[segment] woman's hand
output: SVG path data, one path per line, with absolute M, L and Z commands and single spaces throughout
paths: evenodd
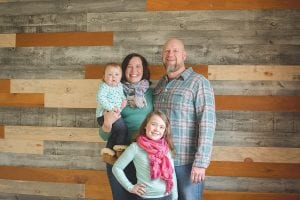
M 104 122 L 102 126 L 102 130 L 105 132 L 110 132 L 112 127 L 112 124 L 118 120 L 121 117 L 120 112 L 121 111 L 116 110 L 114 111 L 104 111 L 103 115 L 104 117 Z
M 131 193 L 133 193 L 139 196 L 142 196 L 145 192 L 145 185 L 143 184 L 135 184 L 132 190 L 131 189 Z

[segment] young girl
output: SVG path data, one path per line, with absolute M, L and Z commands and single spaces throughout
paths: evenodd
M 105 66 L 103 81 L 99 84 L 99 88 L 97 92 L 97 104 L 96 115 L 98 124 L 101 126 L 103 125 L 103 112 L 107 111 L 111 111 L 120 112 L 126 105 L 126 98 L 123 91 L 123 84 L 120 82 L 122 77 L 122 70 L 119 64 L 114 63 L 110 63 Z M 128 134 L 127 127 L 123 119 L 119 118 L 112 126 L 111 134 L 107 142 L 106 148 L 101 150 L 101 154 L 104 162 L 112 164 L 116 160 L 115 151 L 121 151 L 125 149 L 127 144 L 127 140 Z
M 173 161 L 171 156 L 171 152 L 173 149 L 173 145 L 171 141 L 170 124 L 168 119 L 165 114 L 159 111 L 154 111 L 149 114 L 143 122 L 141 126 L 137 137 L 137 141 L 131 144 L 119 158 L 115 163 L 112 170 L 116 178 L 126 190 L 137 195 L 137 199 L 149 199 L 172 200 L 178 198 L 177 189 L 177 184 Z M 133 185 L 126 177 L 123 170 L 132 160 L 136 168 L 137 184 Z

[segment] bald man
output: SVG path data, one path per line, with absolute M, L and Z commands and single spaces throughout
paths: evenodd
M 185 62 L 187 58 L 187 54 L 182 40 L 175 38 L 171 38 L 165 44 L 162 51 L 162 61 L 166 71 L 166 75 L 160 80 L 154 91 L 154 106 L 155 110 L 160 110 L 166 114 L 170 120 L 173 140 L 176 152 L 174 158 L 175 170 L 177 178 L 178 190 L 178 196 L 180 200 L 201 200 L 204 184 L 206 170 L 210 162 L 216 123 L 215 104 L 214 93 L 209 81 L 203 76 L 193 71 L 193 69 L 185 66 Z

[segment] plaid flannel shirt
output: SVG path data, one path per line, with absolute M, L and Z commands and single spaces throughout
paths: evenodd
M 174 160 L 175 166 L 185 165 L 191 163 L 195 166 L 207 168 L 210 162 L 211 154 L 212 153 L 213 139 L 216 123 L 215 106 L 215 102 L 213 90 L 208 80 L 201 75 L 194 72 L 192 68 L 187 68 L 178 78 L 168 81 L 167 76 L 163 77 L 159 82 L 154 91 L 154 106 L 155 110 L 160 110 L 168 115 L 171 125 L 171 132 L 176 152 Z

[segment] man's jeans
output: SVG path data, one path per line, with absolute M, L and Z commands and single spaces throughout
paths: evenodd
M 188 164 L 188 165 L 179 166 L 175 166 L 175 170 L 177 178 L 178 190 L 178 194 L 179 200 L 201 200 L 204 186 L 204 182 L 203 181 L 199 183 L 192 183 L 191 180 L 191 176 L 192 164 Z

